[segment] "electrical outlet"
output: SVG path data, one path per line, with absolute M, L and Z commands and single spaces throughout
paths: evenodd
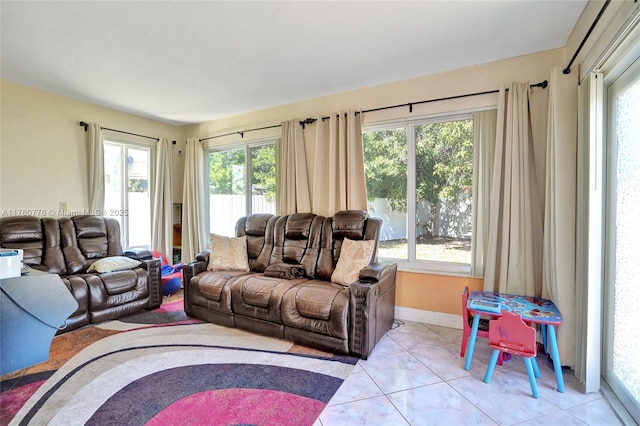
M 66 210 L 68 209 L 68 205 L 66 201 L 59 201 L 59 209 L 62 210 Z

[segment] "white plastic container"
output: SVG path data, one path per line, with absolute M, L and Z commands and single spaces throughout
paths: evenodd
M 0 279 L 6 278 L 17 277 L 21 275 L 21 257 L 19 251 L 14 249 L 0 249 Z

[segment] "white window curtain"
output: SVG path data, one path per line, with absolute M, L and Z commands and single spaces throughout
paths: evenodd
M 156 167 L 154 191 L 153 196 L 151 244 L 152 249 L 163 253 L 167 259 L 172 259 L 173 253 L 173 227 L 172 176 L 171 151 L 169 139 L 165 138 L 160 138 L 157 146 Z
M 577 73 L 563 74 L 561 67 L 552 69 L 550 84 L 546 161 L 546 179 L 543 254 L 543 280 L 542 297 L 552 300 L 563 314 L 563 324 L 558 330 L 558 345 L 561 359 L 564 365 L 574 366 L 576 355 L 575 273 L 576 261 L 576 215 L 577 131 L 578 85 Z
M 105 188 L 104 171 L 104 144 L 100 125 L 96 123 L 89 123 L 89 172 L 88 181 L 89 209 L 99 211 L 104 209 Z
M 314 213 L 326 216 L 332 216 L 337 211 L 350 209 L 367 210 L 362 135 L 360 115 L 352 111 L 346 113 L 331 113 L 329 118 L 325 120 L 320 116 L 316 122 L 315 165 L 313 172 L 313 185 L 311 206 Z
M 528 83 L 511 83 L 507 94 L 502 88 L 499 94 L 495 152 L 491 196 L 491 211 L 484 285 L 485 290 L 533 296 L 540 296 L 542 288 L 542 214 L 539 196 L 532 135 L 530 124 L 529 97 L 530 88 Z
M 493 110 L 473 112 L 473 144 L 474 154 L 472 207 L 473 211 L 472 228 L 473 241 L 472 248 L 472 276 L 484 277 L 484 266 L 486 259 L 489 235 L 489 219 L 491 215 L 491 208 L 490 199 L 496 136 L 496 129 L 497 111 Z
M 205 247 L 207 247 L 204 220 L 204 203 L 203 198 L 205 193 L 204 188 L 205 175 L 204 174 L 203 151 L 200 140 L 194 138 L 189 138 L 186 145 L 183 193 L 182 233 L 181 244 L 181 261 L 185 263 L 194 261 L 196 256 Z
M 276 209 L 278 216 L 300 212 L 311 212 L 310 192 L 304 135 L 299 120 L 282 121 L 282 137 L 277 143 L 277 169 L 276 183 L 278 195 Z

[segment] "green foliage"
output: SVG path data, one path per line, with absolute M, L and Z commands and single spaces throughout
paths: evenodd
M 416 126 L 416 172 L 417 200 L 425 200 L 434 205 L 441 201 L 455 201 L 461 192 L 471 191 L 472 185 L 473 163 L 473 120 L 463 120 Z
M 395 211 L 406 211 L 407 205 L 407 157 L 406 127 L 395 129 L 363 133 L 365 172 L 367 187 L 367 198 L 371 200 L 378 198 L 387 198 Z
M 250 149 L 252 170 L 251 181 L 255 192 L 264 193 L 268 201 L 275 201 L 276 191 L 276 174 L 275 170 L 276 158 L 276 148 L 275 144 L 271 144 Z
M 244 193 L 244 179 L 245 153 L 244 149 L 239 149 L 216 152 L 209 153 L 209 178 L 210 192 L 213 194 L 240 194 Z
M 439 202 L 455 202 L 461 193 L 470 192 L 472 187 L 473 161 L 473 120 L 462 120 L 420 125 L 415 126 L 416 158 L 416 201 L 428 203 L 431 218 L 424 226 L 429 237 L 433 235 L 436 207 Z M 363 133 L 365 160 L 365 171 L 367 182 L 367 199 L 387 198 L 393 210 L 403 212 L 407 210 L 407 140 L 406 127 Z
M 148 181 L 145 179 L 131 179 L 131 177 L 128 181 L 128 193 L 141 192 L 139 193 L 146 192 L 147 192 L 148 188 Z
M 210 194 L 245 194 L 245 148 L 209 153 L 209 176 Z M 251 170 L 251 182 L 254 192 L 264 193 L 268 200 L 275 200 L 276 184 L 275 165 L 276 159 L 275 144 L 250 148 Z

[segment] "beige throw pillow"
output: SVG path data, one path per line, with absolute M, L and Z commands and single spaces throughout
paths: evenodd
M 356 241 L 344 238 L 339 259 L 331 278 L 332 282 L 348 286 L 354 282 L 358 281 L 360 270 L 369 264 L 371 259 L 372 253 L 374 249 L 375 241 L 373 240 Z
M 113 256 L 104 258 L 98 260 L 93 263 L 87 268 L 87 272 L 92 272 L 105 273 L 122 270 L 131 269 L 140 265 L 142 263 L 139 261 L 128 257 L 122 256 Z
M 208 270 L 230 270 L 249 271 L 246 236 L 240 237 L 234 237 L 232 238 L 210 233 L 211 252 L 209 258 Z

